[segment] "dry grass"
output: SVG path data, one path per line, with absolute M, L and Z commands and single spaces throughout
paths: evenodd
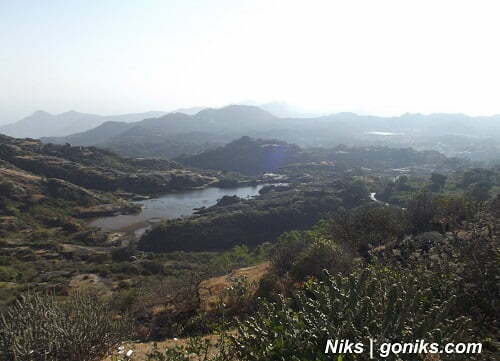
M 225 294 L 225 290 L 232 285 L 231 279 L 242 277 L 246 277 L 252 287 L 251 291 L 255 292 L 260 280 L 269 270 L 270 266 L 270 262 L 265 262 L 254 266 L 237 269 L 227 275 L 208 279 L 201 282 L 198 290 L 200 298 L 200 310 L 207 312 L 215 310 Z M 125 351 L 134 350 L 132 361 L 142 361 L 146 360 L 146 355 L 153 350 L 155 342 L 127 342 L 123 344 Z M 186 346 L 190 338 L 173 338 L 157 342 L 156 343 L 158 350 L 162 351 L 168 348 L 172 348 L 176 346 Z M 219 336 L 215 334 L 208 334 L 202 338 L 208 340 L 215 345 L 219 339 Z M 154 312 L 163 312 L 168 311 L 168 306 L 164 305 L 158 305 L 154 307 Z M 111 356 L 103 361 L 112 361 Z M 215 352 L 215 347 L 212 351 Z
M 36 182 L 41 180 L 42 178 L 38 176 L 32 174 L 21 170 L 17 170 L 6 168 L 0 168 L 0 175 L 17 179 L 18 180 L 22 180 L 30 182 Z
M 75 276 L 70 280 L 69 285 L 69 293 L 88 289 L 99 290 L 100 294 L 104 296 L 112 296 L 111 287 L 112 286 L 110 281 L 99 276 L 99 275 L 91 273 L 81 274 Z
M 146 361 L 146 355 L 151 352 L 154 348 L 154 342 L 141 343 L 139 342 L 127 342 L 122 345 L 124 348 L 125 352 L 129 350 L 133 350 L 131 361 Z M 185 346 L 188 344 L 189 338 L 175 338 L 171 339 L 167 339 L 162 341 L 156 342 L 157 348 L 160 351 L 178 346 Z M 203 337 L 204 340 L 209 340 L 212 345 L 216 345 L 219 339 L 219 335 L 214 334 L 210 334 Z M 210 349 L 210 354 L 214 354 L 216 350 L 215 346 Z M 112 356 L 111 356 L 102 361 L 113 361 Z M 116 352 L 115 355 L 119 355 Z
M 200 304 L 200 308 L 202 311 L 209 312 L 215 310 L 222 300 L 226 289 L 231 286 L 231 279 L 242 277 L 246 277 L 249 283 L 252 287 L 251 291 L 255 292 L 258 286 L 260 279 L 269 271 L 270 265 L 269 261 L 255 266 L 237 269 L 227 275 L 208 279 L 200 283 L 199 290 Z

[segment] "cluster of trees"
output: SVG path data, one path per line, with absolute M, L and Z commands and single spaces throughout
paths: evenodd
M 410 179 L 407 175 L 400 176 L 392 181 L 387 181 L 382 185 L 381 189 L 377 194 L 377 198 L 388 202 L 392 204 L 397 204 L 404 207 L 413 194 L 424 189 L 432 193 L 453 193 L 463 195 L 471 201 L 478 202 L 483 202 L 488 200 L 494 192 L 496 188 L 500 186 L 500 171 L 496 168 L 471 168 L 445 174 L 433 172 L 428 179 L 421 177 L 413 177 Z
M 445 165 L 449 168 L 446 162 L 447 158 L 441 153 L 434 151 L 417 151 L 411 148 L 394 148 L 379 146 L 357 147 L 348 147 L 344 145 L 340 145 L 333 148 L 317 148 L 309 150 L 311 159 L 318 161 L 328 160 L 346 164 L 350 166 L 363 167 L 371 169 L 385 169 L 427 165 L 429 164 L 438 165 Z
M 300 165 L 327 162 L 332 162 L 338 171 L 353 167 L 362 167 L 372 169 L 385 169 L 427 165 L 431 164 L 446 169 L 454 169 L 459 165 L 448 162 L 446 156 L 434 151 L 416 151 L 410 148 L 397 149 L 385 147 L 349 147 L 341 145 L 333 148 L 313 148 L 303 149 L 296 145 L 277 140 L 267 139 L 255 139 L 245 136 L 221 147 L 205 151 L 198 154 L 182 156 L 175 159 L 181 163 L 203 169 L 213 169 L 227 171 L 234 171 L 252 175 L 267 172 L 274 172 L 298 163 Z
M 164 252 L 181 250 L 186 251 L 213 250 L 227 249 L 239 244 L 254 245 L 273 240 L 283 232 L 294 229 L 306 229 L 312 226 L 327 214 L 336 212 L 340 207 L 351 208 L 368 201 L 368 191 L 364 183 L 358 180 L 344 179 L 328 183 L 324 183 L 291 187 L 276 188 L 274 192 L 265 192 L 255 199 L 249 200 L 223 200 L 222 203 L 231 203 L 223 207 L 218 205 L 202 212 L 196 217 L 166 221 L 145 234 L 139 242 L 139 249 L 146 251 Z
M 250 201 L 229 196 L 193 217 L 165 222 L 144 235 L 138 245 L 117 249 L 113 252 L 71 258 L 72 271 L 94 273 L 117 282 L 113 303 L 100 296 L 57 298 L 37 295 L 21 298 L 3 310 L 0 319 L 0 360 L 97 361 L 125 338 L 138 337 L 148 339 L 208 332 L 218 327 L 218 318 L 236 314 L 241 320 L 219 326 L 237 330 L 233 335 L 223 334 L 215 357 L 200 339 L 193 339 L 189 347 L 150 353 L 149 360 L 189 360 L 193 355 L 214 361 L 294 359 L 299 360 L 325 360 L 334 357 L 323 353 L 327 338 L 410 342 L 421 339 L 437 342 L 483 342 L 484 348 L 482 355 L 452 355 L 457 359 L 488 359 L 496 350 L 491 338 L 498 333 L 498 218 L 500 214 L 500 197 L 489 200 L 498 189 L 499 171 L 494 169 L 471 169 L 452 175 L 435 173 L 425 180 L 402 177 L 378 186 L 383 190 L 376 195 L 388 200 L 399 199 L 398 204 L 389 206 L 369 200 L 366 179 L 325 176 L 307 184 L 267 188 L 262 195 Z M 9 181 L 0 181 L 0 201 L 6 199 L 2 212 L 15 206 L 16 216 L 22 216 L 23 210 L 37 211 L 40 222 L 53 228 L 42 228 L 32 236 L 57 251 L 57 245 L 49 242 L 54 230 L 63 234 L 72 234 L 81 244 L 94 246 L 104 242 L 98 235 L 79 231 L 79 225 L 63 221 L 68 205 L 81 202 L 80 188 L 49 179 L 38 182 L 37 189 L 50 198 L 41 205 L 24 201 L 19 185 Z M 199 312 L 199 284 L 204 277 L 217 275 L 264 260 L 270 260 L 271 270 L 258 284 L 258 301 L 244 280 L 238 280 L 227 290 L 232 304 L 209 316 Z M 29 276 L 38 283 L 44 283 L 36 268 L 49 267 L 56 278 L 60 264 L 42 261 L 25 271 L 23 260 L 39 259 L 32 249 L 11 251 L 12 257 L 0 257 L 0 280 L 9 282 Z M 49 151 L 66 152 L 69 159 L 76 150 L 64 146 Z M 389 355 L 392 360 L 414 360 L 415 355 Z M 153 312 L 152 308 L 163 300 L 165 311 Z M 128 314 L 136 320 L 135 335 L 131 330 Z M 365 150 L 356 153 L 353 159 L 360 162 Z M 185 251 L 217 251 L 230 249 L 218 254 Z M 335 355 L 334 359 L 349 360 L 349 355 Z M 148 279 L 148 290 L 137 287 Z M 355 360 L 368 359 L 364 353 Z
M 245 136 L 236 140 L 221 147 L 194 155 L 180 157 L 175 159 L 181 163 L 198 168 L 205 169 L 213 169 L 227 171 L 235 171 L 252 175 L 264 172 L 271 172 L 276 171 L 287 164 L 303 161 L 305 157 L 302 150 L 296 145 L 276 140 L 269 140 L 255 139 Z
M 154 228 L 143 236 L 139 242 L 139 249 L 146 251 L 164 252 L 181 250 L 185 251 L 214 250 L 227 249 L 239 244 L 255 245 L 272 240 L 288 229 L 304 229 L 310 227 L 320 219 L 323 214 L 336 211 L 341 204 L 341 200 L 332 195 L 319 199 L 292 195 L 288 198 L 284 198 L 280 204 L 264 204 L 253 209 L 245 209 L 245 213 L 239 209 L 212 215 L 205 215 L 193 218 L 168 221 Z M 245 207 L 244 203 L 239 207 Z

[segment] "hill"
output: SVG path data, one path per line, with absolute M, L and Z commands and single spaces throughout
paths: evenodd
M 224 144 L 246 134 L 245 132 L 255 133 L 256 128 L 267 129 L 280 119 L 257 107 L 232 105 L 218 109 L 204 109 L 194 115 L 177 112 L 169 113 L 159 118 L 150 118 L 128 124 L 121 122 L 106 123 L 94 129 L 65 137 L 58 137 L 42 138 L 43 142 L 59 144 L 69 143 L 73 145 L 96 145 L 113 150 L 123 155 L 144 157 L 157 156 L 171 158 L 186 154 L 192 154 Z
M 172 158 L 185 154 L 192 154 L 219 146 L 244 136 L 250 136 L 256 138 L 277 139 L 304 147 L 334 147 L 342 144 L 350 146 L 365 146 L 412 147 L 418 150 L 435 150 L 450 156 L 464 157 L 473 160 L 495 160 L 500 154 L 500 116 L 490 116 L 472 117 L 462 114 L 405 114 L 398 117 L 384 117 L 360 115 L 352 113 L 340 113 L 324 116 L 299 118 L 295 117 L 278 117 L 256 106 L 232 105 L 217 109 L 204 109 L 193 115 L 176 112 L 156 118 L 152 117 L 129 124 L 119 123 L 108 123 L 106 127 L 94 129 L 67 137 L 43 138 L 43 142 L 50 142 L 60 144 L 69 143 L 75 145 L 98 145 L 128 156 L 157 156 Z
M 164 193 L 173 190 L 200 186 L 214 180 L 213 178 L 185 169 L 175 162 L 157 159 L 144 159 L 124 158 L 108 151 L 93 147 L 74 147 L 67 145 L 44 144 L 39 141 L 31 139 L 18 139 L 0 135 L 0 159 L 7 169 L 18 169 L 38 177 L 59 179 L 87 189 L 101 191 L 123 191 L 144 194 Z
M 3 247 L 7 247 L 9 252 L 17 252 L 19 247 L 34 247 L 37 243 L 49 244 L 46 252 L 53 252 L 54 244 L 81 242 L 93 245 L 99 239 L 107 239 L 107 235 L 91 230 L 83 219 L 95 217 L 138 212 L 141 208 L 129 201 L 135 198 L 205 186 L 215 181 L 215 177 L 206 172 L 202 173 L 186 169 L 174 162 L 168 160 L 123 158 L 111 152 L 92 147 L 73 147 L 66 145 L 46 145 L 34 139 L 19 139 L 0 135 L 0 253 L 7 252 Z M 2 269 L 0 266 L 0 282 L 10 277 L 2 277 Z
M 156 111 L 118 115 L 104 116 L 93 114 L 82 113 L 74 111 L 70 111 L 59 114 L 53 114 L 43 111 L 37 111 L 31 115 L 11 124 L 0 127 L 0 133 L 14 137 L 23 138 L 57 137 L 69 135 L 85 131 L 96 127 L 106 122 L 133 122 L 152 117 L 157 117 L 166 113 L 164 112 Z
M 304 158 L 302 150 L 297 145 L 289 144 L 283 141 L 255 139 L 245 136 L 221 147 L 212 150 L 208 150 L 195 155 L 176 158 L 178 162 L 194 167 L 204 169 L 211 169 L 240 172 L 246 174 L 256 174 L 268 171 L 269 172 L 276 171 L 285 165 L 303 160 Z

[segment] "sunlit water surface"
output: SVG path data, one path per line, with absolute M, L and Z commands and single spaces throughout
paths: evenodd
M 95 220 L 90 223 L 91 226 L 100 227 L 105 230 L 119 230 L 132 225 L 147 222 L 152 223 L 166 219 L 172 219 L 193 214 L 195 208 L 208 207 L 216 204 L 217 200 L 226 195 L 230 196 L 235 195 L 241 198 L 249 198 L 258 195 L 259 191 L 264 185 L 259 185 L 255 186 L 247 186 L 235 188 L 223 188 L 211 187 L 203 189 L 186 191 L 178 193 L 168 194 L 157 198 L 134 202 L 143 206 L 143 212 L 133 215 L 120 215 L 108 217 L 102 217 Z

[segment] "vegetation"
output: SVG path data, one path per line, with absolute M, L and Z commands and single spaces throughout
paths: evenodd
M 173 162 L 162 160 L 125 159 L 111 152 L 92 147 L 73 147 L 68 144 L 62 145 L 44 144 L 38 141 L 16 139 L 0 135 L 0 158 L 12 165 L 33 174 L 47 178 L 54 178 L 65 181 L 84 188 L 101 191 L 123 191 L 142 194 L 151 194 L 164 193 L 169 191 L 201 186 L 215 180 L 213 177 L 208 176 L 184 169 Z
M 263 140 L 259 139 L 255 140 L 246 136 L 238 139 L 222 147 L 206 151 L 199 154 L 177 158 L 176 160 L 184 164 L 198 168 L 240 172 L 246 174 L 257 174 L 268 171 L 269 172 L 276 171 L 286 164 L 295 163 L 303 159 L 302 151 L 298 146 L 275 140 Z
M 29 294 L 14 303 L 0 318 L 0 359 L 7 361 L 15 360 L 24 361 L 98 361 L 107 355 L 123 341 L 132 335 L 131 325 L 125 315 L 118 316 L 110 306 L 100 301 L 97 295 L 88 293 L 75 293 L 63 301 L 58 301 L 54 295 L 46 294 Z
M 411 342 L 422 338 L 432 342 L 483 342 L 482 355 L 467 355 L 467 359 L 490 359 L 497 350 L 499 289 L 498 232 L 500 209 L 500 168 L 461 168 L 467 163 L 451 162 L 435 152 L 423 153 L 402 149 L 340 147 L 299 152 L 307 161 L 284 165 L 269 181 L 256 198 L 248 199 L 226 196 L 211 207 L 198 209 L 192 216 L 167 221 L 153 227 L 137 241 L 131 234 L 91 229 L 82 218 L 110 206 L 105 212 L 125 211 L 137 194 L 86 187 L 25 166 L 17 157 L 35 157 L 36 167 L 74 168 L 104 176 L 119 183 L 120 174 L 139 174 L 165 182 L 165 173 L 190 172 L 229 185 L 265 181 L 233 173 L 212 173 L 185 169 L 169 161 L 146 159 L 125 159 L 97 149 L 42 145 L 35 141 L 6 139 L 0 148 L 2 155 L 0 170 L 0 312 L 2 357 L 6 360 L 100 360 L 126 339 L 160 343 L 166 338 L 188 337 L 174 347 L 150 349 L 147 360 L 168 360 L 365 360 L 369 354 L 356 355 L 324 354 L 326 339 L 350 339 L 365 343 L 370 338 L 390 342 Z M 415 360 L 415 355 L 391 355 L 388 359 Z M 244 144 L 261 142 L 243 138 Z
M 305 229 L 311 227 L 325 215 L 331 212 L 335 212 L 341 205 L 350 206 L 369 200 L 367 190 L 362 188 L 354 191 L 356 186 L 347 181 L 333 184 L 308 185 L 281 191 L 266 193 L 252 200 L 243 200 L 224 207 L 215 206 L 200 212 L 198 217 L 168 221 L 153 229 L 142 237 L 138 244 L 140 250 L 161 252 L 181 250 L 187 251 L 200 250 L 218 250 L 230 248 L 239 244 L 254 245 L 273 240 L 283 232 L 294 229 Z
M 159 156 L 171 159 L 183 155 L 191 155 L 220 146 L 243 136 L 251 136 L 257 138 L 270 137 L 308 148 L 320 145 L 328 149 L 343 144 L 362 147 L 371 146 L 382 146 L 397 149 L 411 144 L 415 149 L 440 151 L 450 157 L 461 156 L 476 160 L 496 162 L 499 157 L 499 134 L 498 117 L 470 117 L 460 114 L 405 114 L 398 117 L 380 117 L 343 113 L 313 118 L 282 118 L 274 116 L 258 107 L 241 105 L 232 105 L 218 109 L 205 109 L 191 116 L 179 113 L 170 113 L 157 118 L 149 118 L 132 123 L 118 122 L 109 122 L 88 131 L 64 137 L 48 138 L 47 141 L 61 144 L 70 143 L 74 145 L 96 145 L 109 148 L 123 155 L 137 157 L 146 157 Z

